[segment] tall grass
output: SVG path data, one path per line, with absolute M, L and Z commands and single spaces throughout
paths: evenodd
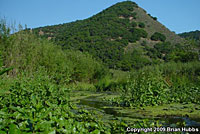
M 0 50 L 2 50 L 2 54 L 4 63 L 4 66 L 9 67 L 15 68 L 9 72 L 9 75 L 14 77 L 22 73 L 26 73 L 30 75 L 30 76 L 34 74 L 40 67 L 44 68 L 53 79 L 58 83 L 66 83 L 70 81 L 72 82 L 77 81 L 92 82 L 96 81 L 106 74 L 106 70 L 104 66 L 100 62 L 96 61 L 93 57 L 88 54 L 84 54 L 78 51 L 64 50 L 59 46 L 57 46 L 51 42 L 47 40 L 43 39 L 37 37 L 29 31 L 21 31 L 11 35 L 6 35 L 2 32 L 1 35 Z M 2 27 L 2 31 L 5 31 L 3 27 Z

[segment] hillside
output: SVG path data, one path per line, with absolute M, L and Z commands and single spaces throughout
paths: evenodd
M 185 32 L 178 35 L 184 38 L 188 38 L 193 39 L 200 40 L 200 31 L 199 30 L 195 30 L 197 31 Z
M 137 69 L 143 67 L 143 66 L 165 61 L 174 60 L 174 57 L 169 54 L 171 54 L 171 50 L 175 48 L 177 43 L 181 43 L 183 39 L 165 27 L 165 26 L 158 22 L 156 17 L 153 17 L 141 8 L 135 3 L 130 1 L 120 2 L 87 19 L 58 25 L 42 27 L 37 28 L 33 29 L 34 33 L 38 34 L 42 37 L 48 38 L 48 39 L 57 42 L 55 43 L 62 46 L 66 49 L 79 50 L 83 52 L 88 52 L 96 58 L 102 60 L 109 68 L 120 69 L 126 71 L 130 70 L 133 68 Z M 182 49 L 182 46 L 177 47 Z M 161 50 L 160 48 L 164 49 L 166 50 Z

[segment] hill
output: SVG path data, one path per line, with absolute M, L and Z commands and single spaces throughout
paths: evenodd
M 102 60 L 109 68 L 120 69 L 126 71 L 128 71 L 134 68 L 138 69 L 144 66 L 165 61 L 174 60 L 177 56 L 172 55 L 172 49 L 177 48 L 183 49 L 182 45 L 178 44 L 184 40 L 164 26 L 158 22 L 156 17 L 153 17 L 140 7 L 136 3 L 129 1 L 118 3 L 89 18 L 84 20 L 79 20 L 74 22 L 57 25 L 36 28 L 32 30 L 35 33 L 50 40 L 55 41 L 59 45 L 66 49 L 79 50 L 83 52 L 88 52 L 96 58 Z M 178 58 L 178 60 L 182 60 L 182 58 Z
M 188 38 L 193 39 L 200 40 L 200 31 L 199 30 L 195 30 L 197 31 L 185 32 L 178 35 L 184 38 Z

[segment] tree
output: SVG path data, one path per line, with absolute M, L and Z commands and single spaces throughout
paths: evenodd
M 138 26 L 141 28 L 145 28 L 145 24 L 143 22 L 139 22 Z
M 157 41 L 161 40 L 160 41 L 164 42 L 166 40 L 166 36 L 164 34 L 157 32 L 156 32 L 151 36 L 151 40 Z

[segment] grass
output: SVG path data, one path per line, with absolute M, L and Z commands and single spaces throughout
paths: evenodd
M 95 84 L 83 82 L 75 82 L 77 83 L 72 83 L 69 85 L 67 86 L 76 91 L 96 91 L 96 87 L 93 85 Z

